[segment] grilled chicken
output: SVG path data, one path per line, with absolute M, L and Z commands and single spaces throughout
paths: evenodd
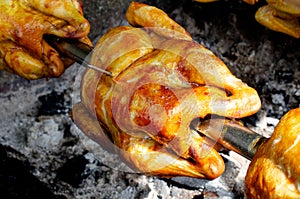
M 87 37 L 90 27 L 89 22 L 84 18 L 82 10 L 82 5 L 79 0 L 66 0 L 62 1 L 54 0 L 1 0 L 0 5 L 0 68 L 17 74 L 27 79 L 37 79 L 43 77 L 56 77 L 60 76 L 72 61 L 65 59 L 59 55 L 57 51 L 48 44 L 43 36 L 50 34 L 65 38 L 72 38 L 77 39 L 90 45 L 91 43 Z
M 274 132 L 268 141 L 267 141 L 259 148 L 252 161 L 247 172 L 245 184 L 245 193 L 249 199 L 254 198 L 282 198 L 291 199 L 300 198 L 300 169 L 299 164 L 300 144 L 300 108 L 297 108 L 290 111 L 282 117 Z
M 82 101 L 74 107 L 73 112 L 74 121 L 87 135 L 107 149 L 119 153 L 131 168 L 146 174 L 168 177 L 173 176 L 186 176 L 209 179 L 213 179 L 221 175 L 224 170 L 224 162 L 214 147 L 216 143 L 210 141 L 192 129 L 190 125 L 193 120 L 214 115 L 231 118 L 239 118 L 251 115 L 260 109 L 261 103 L 256 91 L 235 77 L 221 60 L 216 57 L 213 53 L 193 40 L 188 32 L 170 18 L 161 9 L 132 1 L 125 16 L 132 26 L 124 26 L 113 28 L 98 41 L 92 56 L 91 63 L 112 73 L 112 77 L 92 70 L 87 70 L 82 80 Z

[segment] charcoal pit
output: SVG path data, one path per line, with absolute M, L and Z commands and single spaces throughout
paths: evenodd
M 0 194 L 6 198 L 27 198 L 40 197 L 41 189 L 45 198 L 177 198 L 243 198 L 243 182 L 249 161 L 233 153 L 223 152 L 226 169 L 225 173 L 218 179 L 211 181 L 179 177 L 168 179 L 158 178 L 129 172 L 124 169 L 116 169 L 111 166 L 119 163 L 116 157 L 104 151 L 96 144 L 85 136 L 73 123 L 70 118 L 69 113 L 75 101 L 79 99 L 78 92 L 78 78 L 82 71 L 79 64 L 73 64 L 60 78 L 29 81 L 8 73 L 0 71 L 0 151 L 1 158 L 0 169 Z M 268 29 L 257 23 L 254 18 L 255 11 L 266 2 L 262 0 L 257 4 L 252 6 L 238 0 L 222 0 L 207 4 L 202 4 L 189 0 L 147 0 L 141 1 L 161 8 L 190 32 L 195 40 L 208 48 L 224 61 L 233 74 L 258 91 L 262 101 L 262 108 L 258 113 L 250 117 L 243 119 L 252 129 L 267 136 L 271 134 L 280 117 L 290 109 L 299 107 L 300 101 L 300 40 Z M 94 41 L 108 29 L 125 23 L 125 12 L 130 0 L 83 0 L 85 13 L 91 24 L 90 38 Z

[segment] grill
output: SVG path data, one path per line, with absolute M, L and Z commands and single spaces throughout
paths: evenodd
M 69 113 L 74 104 L 79 98 L 78 88 L 83 70 L 78 64 L 74 64 L 58 79 L 42 79 L 30 82 L 14 75 L 0 71 L 0 146 L 1 151 L 0 180 L 5 194 L 20 196 L 24 195 L 54 198 L 244 198 L 244 179 L 249 161 L 232 152 L 221 151 L 222 155 L 226 164 L 226 172 L 219 178 L 212 181 L 180 177 L 165 179 L 130 172 L 120 161 L 116 155 L 110 154 L 86 137 L 73 123 L 70 118 Z M 203 5 L 190 0 L 172 0 L 159 1 L 151 0 L 142 2 L 159 7 L 190 32 L 195 40 L 209 49 L 224 61 L 233 74 L 258 91 L 262 101 L 262 109 L 256 114 L 243 120 L 252 129 L 266 136 L 270 136 L 280 117 L 290 109 L 299 107 L 300 101 L 300 74 L 299 69 L 300 41 L 289 36 L 269 30 L 256 22 L 254 18 L 255 12 L 264 2 L 252 6 L 238 0 L 234 1 L 220 1 Z M 125 25 L 125 12 L 130 0 L 114 0 L 108 1 L 84 0 L 85 17 L 91 22 L 91 30 L 90 37 L 94 42 L 110 27 Z

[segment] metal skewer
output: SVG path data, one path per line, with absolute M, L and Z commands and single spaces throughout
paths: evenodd
M 68 39 L 62 38 L 52 35 L 48 35 L 47 34 L 46 39 L 53 47 L 61 53 L 78 63 L 79 63 L 86 67 L 111 76 L 113 75 L 109 72 L 96 66 L 90 64 L 86 61 L 90 59 L 90 55 L 93 51 L 93 47 L 74 39 Z
M 211 139 L 216 141 L 220 144 L 226 149 L 234 151 L 250 160 L 252 159 L 260 145 L 268 139 L 260 135 L 253 131 L 241 125 L 236 122 L 226 119 L 211 119 L 212 120 L 201 121 L 193 123 L 192 125 L 195 130 L 205 135 Z M 220 132 L 216 132 L 214 126 L 220 126 L 220 122 L 222 122 L 223 127 Z

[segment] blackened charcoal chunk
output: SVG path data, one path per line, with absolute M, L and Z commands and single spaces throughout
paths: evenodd
M 41 96 L 38 98 L 41 103 L 41 107 L 39 109 L 38 115 L 47 115 L 49 116 L 59 114 L 65 114 L 69 112 L 70 111 L 70 107 L 69 103 L 65 101 L 64 97 L 64 93 L 58 93 L 55 91 L 53 91 L 49 94 Z
M 38 180 L 35 176 L 30 173 L 30 166 L 29 164 L 15 158 L 9 157 L 6 152 L 9 151 L 12 153 L 18 153 L 16 152 L 12 152 L 11 148 L 0 145 L 0 192 L 1 198 L 18 199 L 31 199 L 35 198 L 52 199 L 64 199 L 65 197 L 60 195 L 56 195 L 52 193 L 52 192 L 45 184 Z

